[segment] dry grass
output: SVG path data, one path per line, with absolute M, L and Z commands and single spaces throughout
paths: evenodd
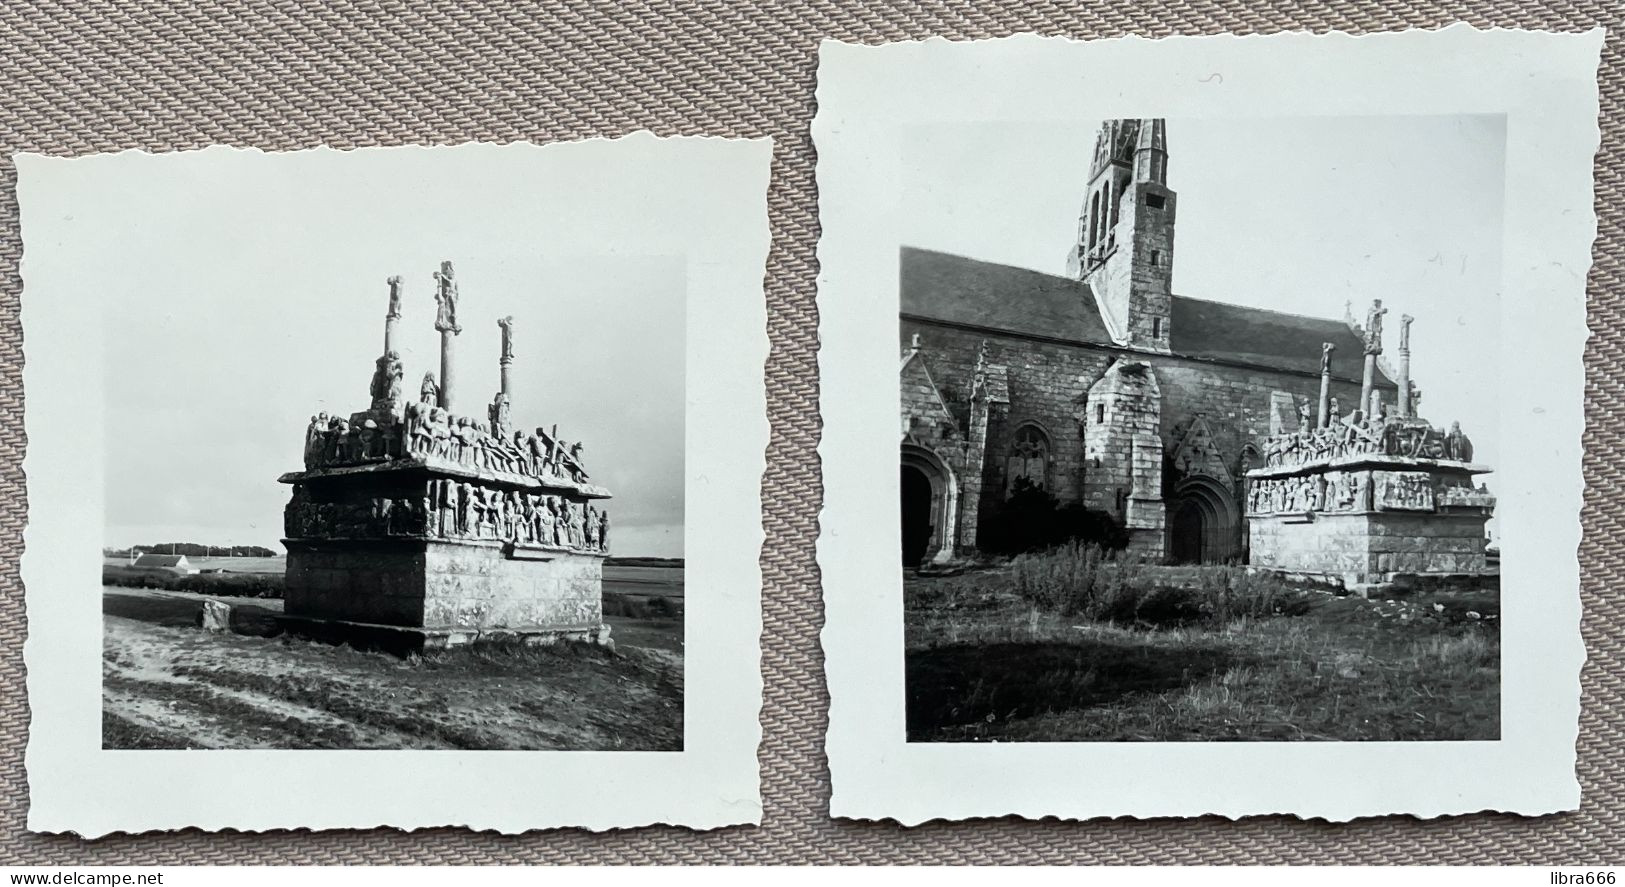
M 1371 602 L 1292 587 L 1235 567 L 1173 568 L 1118 564 L 1077 552 L 1062 552 L 1056 564 L 1031 563 L 939 580 L 909 580 L 906 597 L 908 726 L 912 741 L 1446 740 L 1499 737 L 1499 645 L 1496 621 L 1424 595 L 1405 602 Z M 1087 594 L 1062 588 L 1063 581 L 1089 582 Z
M 617 631 L 629 624 L 614 653 L 592 645 L 568 643 L 539 647 L 492 644 L 403 658 L 290 638 L 206 632 L 195 624 L 202 598 L 162 592 L 107 589 L 104 593 L 103 740 L 105 748 L 299 748 L 680 750 L 683 742 L 682 620 L 611 620 Z

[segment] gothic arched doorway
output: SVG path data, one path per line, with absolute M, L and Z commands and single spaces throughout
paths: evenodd
M 945 563 L 953 557 L 958 539 L 957 524 L 958 489 L 952 471 L 942 459 L 929 449 L 911 444 L 904 444 L 901 449 L 900 494 L 902 558 L 905 567 L 914 568 L 924 563 Z
M 1240 557 L 1241 519 L 1227 488 L 1210 477 L 1198 476 L 1185 479 L 1176 485 L 1169 524 L 1169 554 L 1176 562 L 1217 564 L 1233 561 Z
M 1202 550 L 1202 543 L 1205 533 L 1205 524 L 1203 510 L 1199 504 L 1188 498 L 1177 502 L 1170 524 L 1170 543 L 1169 554 L 1176 563 L 1203 563 Z
M 905 463 L 900 468 L 902 535 L 902 563 L 907 568 L 917 568 L 924 559 L 932 536 L 932 489 L 930 480 L 920 468 Z

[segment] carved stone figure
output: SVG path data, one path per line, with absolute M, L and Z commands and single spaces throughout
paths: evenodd
M 500 361 L 513 361 L 513 338 L 514 318 L 510 315 L 499 319 L 498 323 L 501 329 L 501 344 Z
M 1320 370 L 1323 375 L 1330 372 L 1330 364 L 1332 352 L 1336 349 L 1334 343 L 1323 343 L 1323 350 L 1321 360 Z
M 433 372 L 425 372 L 420 388 L 420 403 L 433 405 L 437 404 L 439 399 L 440 387 Z
M 440 270 L 434 274 L 436 285 L 437 318 L 435 324 L 435 330 L 443 332 L 461 333 L 461 328 L 457 321 L 457 309 L 459 297 L 451 261 L 442 261 Z
M 557 546 L 558 542 L 558 530 L 557 526 L 558 514 L 554 497 L 550 496 L 544 496 L 539 506 L 537 515 L 538 525 L 537 542 L 542 545 Z
M 599 533 L 598 531 L 600 550 L 608 552 L 609 548 L 609 539 L 610 519 L 607 510 L 599 512 Z
M 403 280 L 399 275 L 388 277 L 387 282 L 389 289 L 389 304 L 386 318 L 401 318 L 401 304 Z
M 584 547 L 590 550 L 596 550 L 598 546 L 598 532 L 599 524 L 596 509 L 589 504 L 584 508 L 583 539 Z
M 1297 403 L 1298 425 L 1300 432 L 1306 431 L 1315 427 L 1314 407 L 1306 400 L 1302 400 Z
M 1453 422 L 1449 432 L 1445 437 L 1444 442 L 1445 457 L 1456 461 L 1471 462 L 1473 458 L 1473 447 L 1469 438 L 1461 431 L 1459 421 Z
M 508 396 L 502 392 L 498 392 L 494 397 L 488 409 L 489 420 L 491 425 L 492 433 L 499 437 L 505 437 L 509 434 L 510 423 L 509 419 L 510 407 Z
M 377 407 L 398 402 L 401 396 L 401 381 L 403 370 L 401 359 L 395 351 L 389 351 L 378 358 L 370 389 L 373 405 Z
M 1378 299 L 1373 301 L 1373 304 L 1367 315 L 1365 353 L 1370 354 L 1380 354 L 1382 350 L 1382 330 L 1383 318 L 1388 309 L 1382 307 L 1382 301 Z

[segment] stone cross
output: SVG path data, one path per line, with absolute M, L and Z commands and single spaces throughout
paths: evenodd
M 513 351 L 513 339 L 514 319 L 511 315 L 497 320 L 498 324 L 501 329 L 500 378 L 500 391 L 505 399 L 511 399 L 512 395 L 511 378 L 511 366 L 514 360 Z
M 1327 428 L 1331 417 L 1331 402 L 1330 369 L 1331 357 L 1335 347 L 1334 343 L 1324 342 L 1322 346 L 1321 365 L 1321 381 L 1316 422 L 1316 428 Z
M 1397 382 L 1399 388 L 1397 397 L 1396 412 L 1401 418 L 1407 418 L 1411 416 L 1414 408 L 1410 376 L 1410 327 L 1415 318 L 1406 314 L 1401 317 L 1399 344 L 1399 378 Z
M 401 303 L 403 279 L 400 275 L 390 276 L 386 281 L 389 287 L 389 305 L 386 317 L 392 319 L 401 318 Z
M 438 331 L 445 332 L 460 333 L 461 329 L 457 321 L 457 312 L 459 296 L 452 263 L 448 261 L 442 261 L 440 270 L 433 275 L 436 282 L 437 317 L 435 327 Z
M 394 350 L 394 333 L 397 320 L 401 317 L 400 307 L 402 292 L 402 279 L 399 275 L 389 277 L 386 281 L 389 287 L 389 302 L 386 314 L 384 350 L 386 354 Z
M 439 406 L 449 412 L 454 408 L 455 375 L 454 370 L 454 337 L 462 331 L 457 322 L 457 312 L 459 297 L 451 261 L 442 261 L 440 271 L 435 272 L 437 312 L 435 327 L 441 334 L 441 362 Z

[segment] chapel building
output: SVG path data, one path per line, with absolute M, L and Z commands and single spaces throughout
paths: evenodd
M 1131 549 L 1180 562 L 1220 563 L 1246 560 L 1245 475 L 1262 463 L 1263 438 L 1315 425 L 1325 368 L 1334 415 L 1360 409 L 1369 338 L 1353 318 L 1325 319 L 1210 301 L 1173 292 L 1177 196 L 1167 185 L 1168 154 L 1164 120 L 1106 120 L 1098 136 L 1077 235 L 1063 277 L 905 246 L 900 256 L 901 505 L 905 564 L 942 563 L 977 550 L 979 531 L 998 521 L 1002 506 L 1022 477 L 1066 502 L 1108 513 L 1128 530 Z M 1377 399 L 1392 405 L 1399 394 L 1395 376 L 1380 359 L 1371 384 Z

